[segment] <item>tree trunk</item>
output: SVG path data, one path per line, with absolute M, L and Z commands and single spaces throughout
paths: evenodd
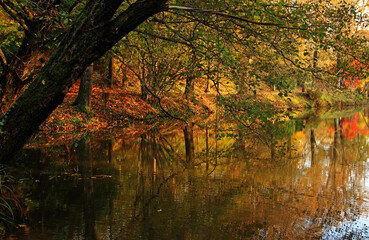
M 306 87 L 305 80 L 302 84 L 302 90 L 301 90 L 304 94 L 305 90 L 305 85 Z
M 112 88 L 113 84 L 113 57 L 111 56 L 109 57 L 108 72 L 107 78 L 108 82 L 108 87 L 111 88 Z
M 337 88 L 339 88 L 339 89 L 343 87 L 343 70 L 341 68 L 341 56 L 340 52 L 337 52 L 337 74 L 338 78 L 337 83 Z
M 186 77 L 186 83 L 185 90 L 184 94 L 186 99 L 189 100 L 194 94 L 194 76 L 190 75 Z
M 89 65 L 99 58 L 124 36 L 134 29 L 149 17 L 168 8 L 167 4 L 167 0 L 140 0 L 131 5 L 123 12 L 113 19 L 113 17 L 123 0 L 89 0 L 80 15 L 65 35 L 58 48 L 54 54 L 35 79 L 25 91 L 0 119 L 0 163 L 6 163 L 13 159 L 16 152 L 20 150 L 26 142 L 57 106 L 61 104 L 70 87 Z
M 191 55 L 192 53 L 192 57 L 190 61 L 190 65 L 188 69 L 188 71 L 186 75 L 186 84 L 184 94 L 185 98 L 188 100 L 192 97 L 194 96 L 194 90 L 195 92 L 194 83 L 195 76 L 194 72 L 196 71 L 195 66 L 197 59 L 196 61 L 196 56 L 194 50 L 192 50 Z
M 369 96 L 369 90 L 368 92 L 369 88 L 368 90 L 369 86 L 369 82 L 366 82 L 362 92 L 361 94 L 364 96 Z
M 73 105 L 78 106 L 79 110 L 85 112 L 89 112 L 91 104 L 92 86 L 93 65 L 92 63 L 83 73 L 80 79 L 80 83 L 78 95 L 74 102 L 73 101 Z
M 316 74 L 317 69 L 318 55 L 318 49 L 316 48 L 314 49 L 313 58 L 313 70 Z M 312 83 L 312 87 L 316 86 L 315 85 L 315 81 L 313 77 Z
M 141 83 L 140 82 L 141 88 L 141 99 L 147 102 L 148 102 L 148 97 L 149 93 L 147 89 L 146 84 L 144 81 L 140 81 Z

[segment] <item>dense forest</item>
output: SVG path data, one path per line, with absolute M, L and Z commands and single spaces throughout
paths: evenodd
M 50 0 L 46 1 L 26 0 L 17 1 L 5 0 L 0 2 L 1 7 L 0 78 L 1 117 L 0 126 L 0 162 L 7 163 L 38 130 L 40 126 L 64 100 L 70 89 L 79 86 L 78 97 L 67 102 L 96 122 L 100 112 L 94 110 L 93 94 L 106 109 L 112 106 L 109 117 L 123 124 L 129 122 L 123 115 L 128 103 L 133 103 L 132 112 L 128 117 L 147 119 L 167 117 L 186 121 L 194 115 L 210 113 L 215 109 L 236 120 L 244 127 L 250 128 L 252 124 L 272 118 L 278 113 L 294 107 L 313 107 L 338 104 L 356 104 L 365 102 L 368 89 L 367 76 L 366 5 L 360 1 L 180 1 L 154 0 L 124 1 L 109 0 L 79 1 Z M 65 117 L 55 121 L 60 125 L 67 125 Z

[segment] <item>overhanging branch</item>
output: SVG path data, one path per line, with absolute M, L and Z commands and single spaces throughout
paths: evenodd
M 188 7 L 172 5 L 169 5 L 169 9 L 186 11 L 190 12 L 203 13 L 208 13 L 228 18 L 234 19 L 239 21 L 246 22 L 252 24 L 266 26 L 274 26 L 280 28 L 288 29 L 305 30 L 307 30 L 303 28 L 291 27 L 284 25 L 268 22 L 258 22 L 247 19 L 240 17 L 212 10 Z

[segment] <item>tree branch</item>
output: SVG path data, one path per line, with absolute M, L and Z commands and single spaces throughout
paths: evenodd
M 160 39 L 165 41 L 181 44 L 185 45 L 189 47 L 191 47 L 191 43 L 190 45 L 188 42 L 172 39 L 165 37 L 161 36 L 151 33 L 138 30 L 133 30 L 138 33 L 147 35 L 151 37 Z
M 169 5 L 169 9 L 177 10 L 181 10 L 190 12 L 203 13 L 208 13 L 224 17 L 233 19 L 252 24 L 266 26 L 274 26 L 279 28 L 288 29 L 303 30 L 307 30 L 304 28 L 290 27 L 283 25 L 270 22 L 258 22 L 247 19 L 240 17 L 224 13 L 212 10 L 196 8 L 186 7 L 173 5 Z

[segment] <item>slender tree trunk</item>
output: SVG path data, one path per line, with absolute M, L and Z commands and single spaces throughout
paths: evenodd
M 146 70 L 144 66 L 142 66 L 141 69 L 140 87 L 141 89 L 141 99 L 147 102 L 148 100 L 148 94 L 149 94 L 146 88 L 146 85 L 148 81 L 147 82 Z
M 366 83 L 362 92 L 362 94 L 364 97 L 366 93 L 366 96 L 369 96 L 369 90 L 368 92 L 369 88 L 369 82 L 366 82 Z
M 167 0 L 140 0 L 132 4 L 123 12 L 113 19 L 115 13 L 124 0 L 89 0 L 80 15 L 65 35 L 58 48 L 54 54 L 35 79 L 25 91 L 17 100 L 8 111 L 1 116 L 0 121 L 0 163 L 6 163 L 12 160 L 16 152 L 20 150 L 26 142 L 57 106 L 61 104 L 70 87 L 89 65 L 99 58 L 124 36 L 134 29 L 149 17 L 168 8 L 167 4 Z
M 305 81 L 303 81 L 302 84 L 302 91 L 304 94 L 305 90 Z
M 195 68 L 196 60 L 196 56 L 194 51 L 191 52 L 192 56 L 189 68 L 187 73 L 186 80 L 186 84 L 184 94 L 185 98 L 188 100 L 192 97 L 194 96 L 194 89 L 195 91 L 194 84 L 195 75 L 194 73 L 196 69 Z
M 108 83 L 109 88 L 112 88 L 113 84 L 113 58 L 111 55 L 109 58 L 108 69 L 108 73 L 107 77 Z
M 190 75 L 186 77 L 186 85 L 184 94 L 186 99 L 189 100 L 194 94 L 194 76 Z
M 341 66 L 341 55 L 338 51 L 337 54 L 337 74 L 338 78 L 337 83 L 337 88 L 342 88 L 343 86 L 343 76 Z
M 146 88 L 146 83 L 142 81 L 141 82 L 141 99 L 147 102 L 148 100 L 148 96 L 149 94 Z
M 73 105 L 78 106 L 78 108 L 82 111 L 87 111 L 87 113 L 90 109 L 91 104 L 92 86 L 93 65 L 92 63 L 83 73 L 80 79 L 80 83 L 78 95 L 73 104 Z
M 314 49 L 313 58 L 313 71 L 316 72 L 317 70 L 318 54 L 318 49 L 316 48 Z M 312 82 L 312 87 L 314 87 L 315 83 L 315 82 L 314 78 Z

